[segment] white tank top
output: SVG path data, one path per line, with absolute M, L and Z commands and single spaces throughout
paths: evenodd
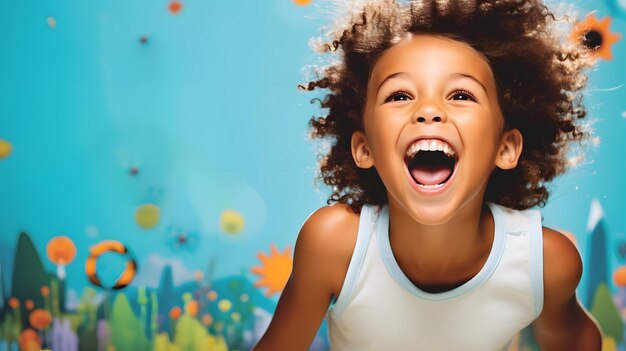
M 376 207 L 369 205 L 363 206 L 360 218 L 357 241 L 341 291 L 329 310 L 328 317 L 328 326 L 331 350 L 336 351 L 394 350 L 445 351 L 492 351 L 507 350 L 512 338 L 539 315 L 543 306 L 543 261 L 541 216 L 538 210 L 516 211 L 488 202 L 495 224 L 494 240 L 488 258 L 479 273 L 463 285 L 443 293 L 428 293 L 417 288 L 403 273 L 393 255 L 388 237 L 389 219 L 388 206 Z

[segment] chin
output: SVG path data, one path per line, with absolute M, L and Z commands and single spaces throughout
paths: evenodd
M 456 212 L 455 207 L 452 201 L 447 201 L 449 202 L 439 204 L 417 203 L 415 203 L 405 210 L 410 217 L 415 221 L 423 225 L 434 226 L 444 224 L 450 221 L 455 216 Z

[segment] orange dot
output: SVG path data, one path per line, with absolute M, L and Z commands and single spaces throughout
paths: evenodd
M 175 0 L 173 0 L 169 5 L 169 11 L 173 14 L 175 15 L 179 13 L 181 10 L 183 6 L 179 1 Z
M 180 316 L 182 313 L 182 311 L 180 307 L 174 307 L 170 309 L 169 313 L 169 317 L 173 320 L 177 320 Z
M 192 300 L 188 302 L 187 303 L 185 307 L 187 314 L 191 315 L 193 317 L 197 316 L 198 310 L 198 305 L 197 301 L 193 300 Z
M 212 316 L 208 314 L 204 314 L 202 318 L 202 323 L 206 326 L 208 326 L 212 324 L 213 320 Z
M 20 346 L 20 350 L 28 351 L 35 350 L 40 350 L 40 345 L 41 341 L 37 332 L 30 328 L 26 328 L 19 334 L 18 342 Z
M 31 310 L 34 308 L 34 303 L 31 299 L 27 299 L 25 302 L 25 305 L 26 309 L 30 311 Z
M 6 158 L 7 157 L 11 154 L 12 146 L 9 142 L 2 139 L 0 139 L 0 159 Z
M 621 266 L 614 271 L 613 278 L 615 284 L 622 287 L 626 286 L 626 266 Z
M 42 286 L 40 290 L 40 291 L 42 295 L 42 296 L 47 297 L 49 296 L 50 292 L 50 291 L 49 287 L 45 286 Z
M 305 6 L 309 4 L 310 4 L 311 0 L 293 0 L 293 2 L 297 5 L 301 6 Z
M 40 330 L 47 328 L 50 324 L 52 320 L 51 316 L 49 312 L 43 309 L 36 309 L 30 313 L 29 317 L 29 321 L 32 326 L 37 329 Z
M 57 23 L 56 19 L 53 17 L 48 17 L 47 20 L 47 22 L 50 28 L 54 29 L 56 27 Z
M 13 297 L 9 299 L 8 303 L 10 307 L 14 309 L 19 308 L 20 304 L 20 302 L 17 298 Z
M 207 293 L 207 298 L 211 301 L 215 301 L 218 297 L 218 295 L 216 291 L 212 290 L 211 291 Z

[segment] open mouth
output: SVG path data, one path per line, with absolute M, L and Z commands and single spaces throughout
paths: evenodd
M 408 148 L 405 159 L 405 163 L 412 178 L 419 187 L 430 189 L 435 189 L 443 187 L 451 178 L 454 173 L 458 159 L 456 153 L 450 145 L 443 140 L 435 139 L 424 139 L 413 142 Z

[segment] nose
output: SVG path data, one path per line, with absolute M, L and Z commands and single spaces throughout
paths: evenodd
M 419 116 L 418 115 L 417 122 L 424 123 L 429 122 L 427 119 L 427 117 Z M 433 116 L 435 117 L 430 118 L 429 117 L 430 121 L 435 122 L 442 122 L 442 117 L 438 116 Z
M 425 123 L 427 124 L 435 122 L 445 122 L 447 119 L 445 112 L 438 108 L 433 105 L 424 106 L 415 111 L 413 120 L 418 123 Z

